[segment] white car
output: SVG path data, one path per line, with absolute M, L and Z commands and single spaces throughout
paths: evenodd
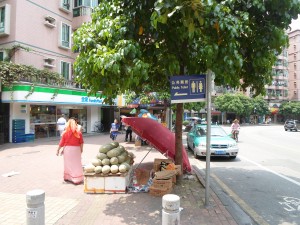
M 228 135 L 225 130 L 221 127 L 217 125 L 211 125 L 211 146 L 210 150 L 211 152 L 211 156 L 215 156 L 219 157 L 222 156 L 226 156 L 231 159 L 235 159 L 238 153 L 239 149 L 236 141 L 231 138 L 231 134 Z M 193 127 L 187 135 L 187 145 L 189 149 L 193 150 L 195 158 L 202 157 L 206 157 L 206 132 L 207 126 L 202 124 L 201 126 L 200 124 Z

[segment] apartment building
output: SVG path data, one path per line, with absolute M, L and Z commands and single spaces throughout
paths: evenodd
M 14 92 L 4 86 L 1 93 L 2 115 L 0 125 L 0 132 L 5 133 L 5 129 L 9 128 L 9 141 L 12 142 L 12 125 L 15 120 L 25 120 L 25 133 L 34 133 L 36 138 L 57 136 L 56 123 L 58 117 L 63 113 L 67 117 L 76 116 L 81 122 L 85 132 L 93 132 L 95 123 L 102 120 L 108 128 L 115 115 L 116 110 L 112 107 L 103 103 L 103 100 L 96 96 L 90 96 L 74 82 L 74 76 L 72 68 L 76 55 L 72 50 L 72 34 L 83 22 L 87 22 L 91 20 L 90 16 L 95 6 L 98 5 L 98 0 L 9 0 L 0 0 L 0 60 L 10 61 L 17 64 L 29 65 L 39 69 L 44 69 L 59 73 L 65 80 L 64 85 L 59 87 L 53 83 L 49 84 L 42 81 L 21 80 L 14 85 Z M 35 83 L 35 91 L 29 95 L 30 88 L 33 82 Z M 8 109 L 10 113 L 4 114 Z
M 289 100 L 298 101 L 300 100 L 300 30 L 296 30 L 289 32 L 289 48 L 288 50 L 289 54 L 288 59 L 289 57 L 289 81 L 288 85 L 289 89 Z

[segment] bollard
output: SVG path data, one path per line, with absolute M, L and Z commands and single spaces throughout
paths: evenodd
M 45 193 L 44 191 L 39 189 L 37 189 L 27 192 L 26 196 L 27 208 L 26 215 L 27 213 L 27 225 L 45 225 L 45 207 L 44 203 L 45 199 Z
M 180 197 L 176 195 L 172 194 L 167 194 L 163 196 L 162 203 L 162 208 L 163 206 L 162 213 L 162 225 L 180 225 L 180 210 L 181 212 L 180 205 Z

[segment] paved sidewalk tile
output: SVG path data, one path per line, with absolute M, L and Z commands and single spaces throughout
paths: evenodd
M 36 141 L 32 143 L 14 144 L 8 144 L 0 147 L 0 225 L 26 225 L 26 193 L 31 190 L 36 189 L 41 189 L 45 191 L 45 225 L 150 225 L 158 225 L 162 223 L 162 197 L 155 197 L 147 193 L 103 194 L 92 194 L 84 193 L 83 185 L 74 185 L 63 182 L 63 157 L 59 157 L 55 155 L 59 139 Z M 235 221 L 222 204 L 215 194 L 211 191 L 210 197 L 211 207 L 204 207 L 205 189 L 195 174 L 192 174 L 188 179 L 184 179 L 179 183 L 176 184 L 172 192 L 180 197 L 180 202 L 182 209 L 180 215 L 181 225 L 236 225 Z M 123 142 L 125 134 L 119 134 L 118 141 L 129 151 L 135 154 L 135 165 L 142 167 L 152 165 L 155 158 L 165 158 L 162 154 L 149 146 L 135 147 L 133 143 L 127 143 Z M 82 163 L 87 164 L 91 162 L 91 159 L 95 158 L 100 146 L 111 142 L 107 133 L 84 137 L 84 151 L 82 155 Z M 4 176 L 15 171 L 16 174 L 9 176 Z

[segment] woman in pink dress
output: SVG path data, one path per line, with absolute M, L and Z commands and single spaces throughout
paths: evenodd
M 83 172 L 81 159 L 81 155 L 83 151 L 83 143 L 84 143 L 83 139 L 82 134 L 77 128 L 77 124 L 75 120 L 73 119 L 69 119 L 66 125 L 65 131 L 62 133 L 62 137 L 59 143 L 59 144 L 56 155 L 62 155 L 63 153 L 64 159 L 64 180 L 67 181 L 71 182 L 75 184 L 81 184 L 83 181 Z M 60 152 L 61 147 L 62 151 Z

